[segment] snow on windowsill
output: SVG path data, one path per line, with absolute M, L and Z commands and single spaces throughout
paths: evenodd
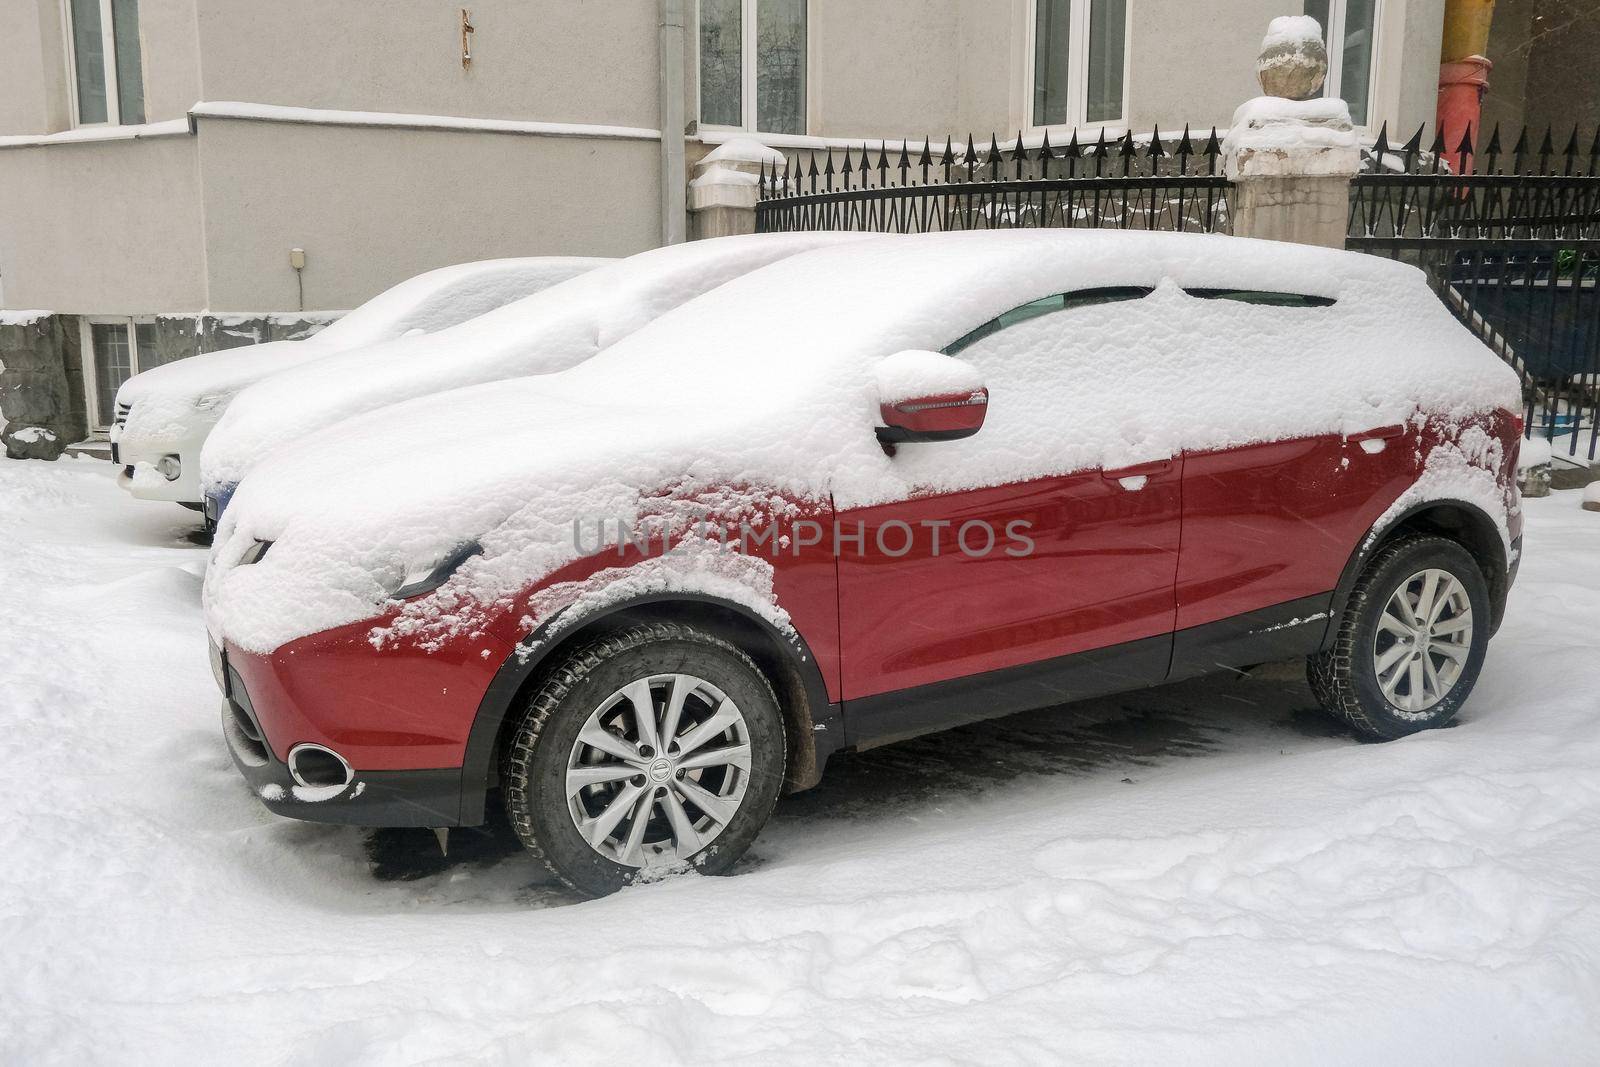
M 21 326 L 30 325 L 43 318 L 53 316 L 55 312 L 37 309 L 25 310 L 10 310 L 0 309 L 0 326 Z
M 197 119 L 205 118 L 324 125 L 472 131 L 543 136 L 638 140 L 660 140 L 660 130 L 598 124 L 511 120 L 440 115 L 337 110 L 230 101 L 197 102 L 189 111 L 189 124 L 192 129 Z
M 131 125 L 110 125 L 85 127 L 48 134 L 33 134 L 0 136 L 0 148 L 35 147 L 62 144 L 87 143 L 145 139 L 186 135 L 191 132 L 187 119 L 175 119 L 160 122 Z

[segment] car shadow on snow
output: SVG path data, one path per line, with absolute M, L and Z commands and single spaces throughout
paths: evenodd
M 1132 785 L 1148 770 L 1214 754 L 1356 742 L 1353 733 L 1320 711 L 1304 680 L 1302 663 L 1265 666 L 1249 676 L 1220 675 L 990 720 L 865 751 L 835 756 L 817 788 L 780 800 L 772 829 L 784 835 L 832 818 L 859 823 L 902 816 L 959 798 L 964 801 L 1049 779 L 1115 778 Z M 374 830 L 365 836 L 365 858 L 372 877 L 385 882 L 429 882 L 429 900 L 451 899 L 465 902 L 482 890 L 479 879 L 459 878 L 463 872 L 489 871 L 502 887 L 507 877 L 526 881 L 522 904 L 558 904 L 573 900 L 522 850 L 496 797 L 491 795 L 486 826 L 451 832 L 446 856 L 429 830 Z M 739 870 L 761 866 L 760 843 Z M 445 889 L 454 874 L 461 883 L 459 894 Z

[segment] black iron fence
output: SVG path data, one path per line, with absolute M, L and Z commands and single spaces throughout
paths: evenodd
M 1549 440 L 1556 454 L 1593 461 L 1600 457 L 1600 133 L 1586 142 L 1573 130 L 1562 149 L 1551 131 L 1536 139 L 1525 130 L 1508 151 L 1497 129 L 1477 152 L 1469 138 L 1454 148 L 1468 173 L 1453 173 L 1445 161 L 1447 147 L 1437 141 L 1424 153 L 1420 133 L 1400 148 L 1391 148 L 1382 132 L 1372 154 L 1382 166 L 1357 176 L 1352 185 L 1348 248 L 1407 260 L 1425 269 L 1436 290 L 1453 312 L 1511 365 L 1522 379 L 1528 434 Z
M 1424 145 L 1422 130 L 1403 144 L 1391 145 L 1385 129 L 1363 154 L 1363 171 L 1352 182 L 1347 248 L 1411 261 L 1427 270 L 1436 291 L 1457 316 L 1517 370 L 1523 384 L 1528 434 L 1546 437 L 1558 454 L 1600 460 L 1600 131 L 1590 140 L 1524 131 L 1508 148 L 1497 130 L 1482 144 Z M 1232 185 L 1222 171 L 1222 146 L 1216 129 L 1198 138 L 1187 128 L 1176 138 L 1152 133 L 1054 144 L 1048 138 L 999 141 L 892 142 L 794 151 L 760 172 L 757 231 L 846 230 L 898 233 L 1029 227 L 1107 228 L 1232 233 Z
M 1033 143 L 1021 136 L 1003 145 L 992 136 L 987 147 L 968 141 L 862 144 L 859 149 L 808 149 L 789 154 L 782 166 L 770 165 L 762 171 L 756 215 L 757 231 L 846 230 L 904 233 L 1017 227 L 1074 227 L 1206 232 L 1230 232 L 1229 183 L 1221 172 L 1221 146 L 1216 130 L 1199 141 L 1186 129 L 1178 138 L 1164 138 L 1158 130 L 1143 138 L 1129 133 L 1109 141 L 1103 131 L 1094 142 L 1080 143 L 1075 134 L 1065 145 L 1052 145 L 1047 135 Z

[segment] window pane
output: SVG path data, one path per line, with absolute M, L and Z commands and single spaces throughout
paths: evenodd
M 117 89 L 121 124 L 137 124 L 145 121 L 137 0 L 112 0 L 112 15 L 118 85 Z
M 699 37 L 700 65 L 701 122 L 708 125 L 725 126 L 742 126 L 741 0 L 701 0 Z
M 806 0 L 757 0 L 757 129 L 762 132 L 792 134 L 803 134 L 805 129 L 806 55 Z
M 105 70 L 99 0 L 71 0 L 71 14 L 79 119 L 80 123 L 103 123 L 108 120 L 106 99 Z
M 1341 94 L 1349 106 L 1353 120 L 1358 126 L 1367 124 L 1374 38 L 1376 0 L 1348 0 L 1345 12 L 1344 39 L 1342 45 Z
M 1034 105 L 1033 110 L 1033 126 L 1069 124 L 1072 120 L 1068 108 L 1068 74 L 1070 47 L 1071 0 L 1036 0 Z
M 1316 19 L 1322 30 L 1325 42 L 1329 31 L 1329 0 L 1305 0 L 1304 9 L 1304 14 Z
M 157 347 L 156 323 L 135 323 L 136 363 L 139 373 L 157 366 L 161 363 Z
M 109 427 L 113 423 L 115 398 L 118 387 L 131 376 L 131 368 L 127 325 L 120 324 L 91 324 L 91 332 L 95 371 L 98 427 Z
M 1123 76 L 1127 17 L 1126 0 L 1093 0 L 1090 17 L 1090 47 L 1088 61 L 1087 122 L 1119 121 L 1123 115 Z

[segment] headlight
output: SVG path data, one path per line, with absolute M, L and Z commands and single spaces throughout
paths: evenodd
M 215 411 L 224 405 L 231 398 L 225 393 L 203 395 L 196 398 L 193 405 L 195 411 L 199 413 L 209 413 Z
M 475 540 L 451 549 L 439 556 L 417 564 L 409 565 L 400 579 L 388 593 L 392 599 L 403 600 L 429 593 L 439 588 L 470 558 L 482 552 L 482 547 Z
M 156 471 L 169 481 L 177 480 L 181 473 L 181 465 L 180 456 L 173 454 L 162 456 L 154 465 Z

